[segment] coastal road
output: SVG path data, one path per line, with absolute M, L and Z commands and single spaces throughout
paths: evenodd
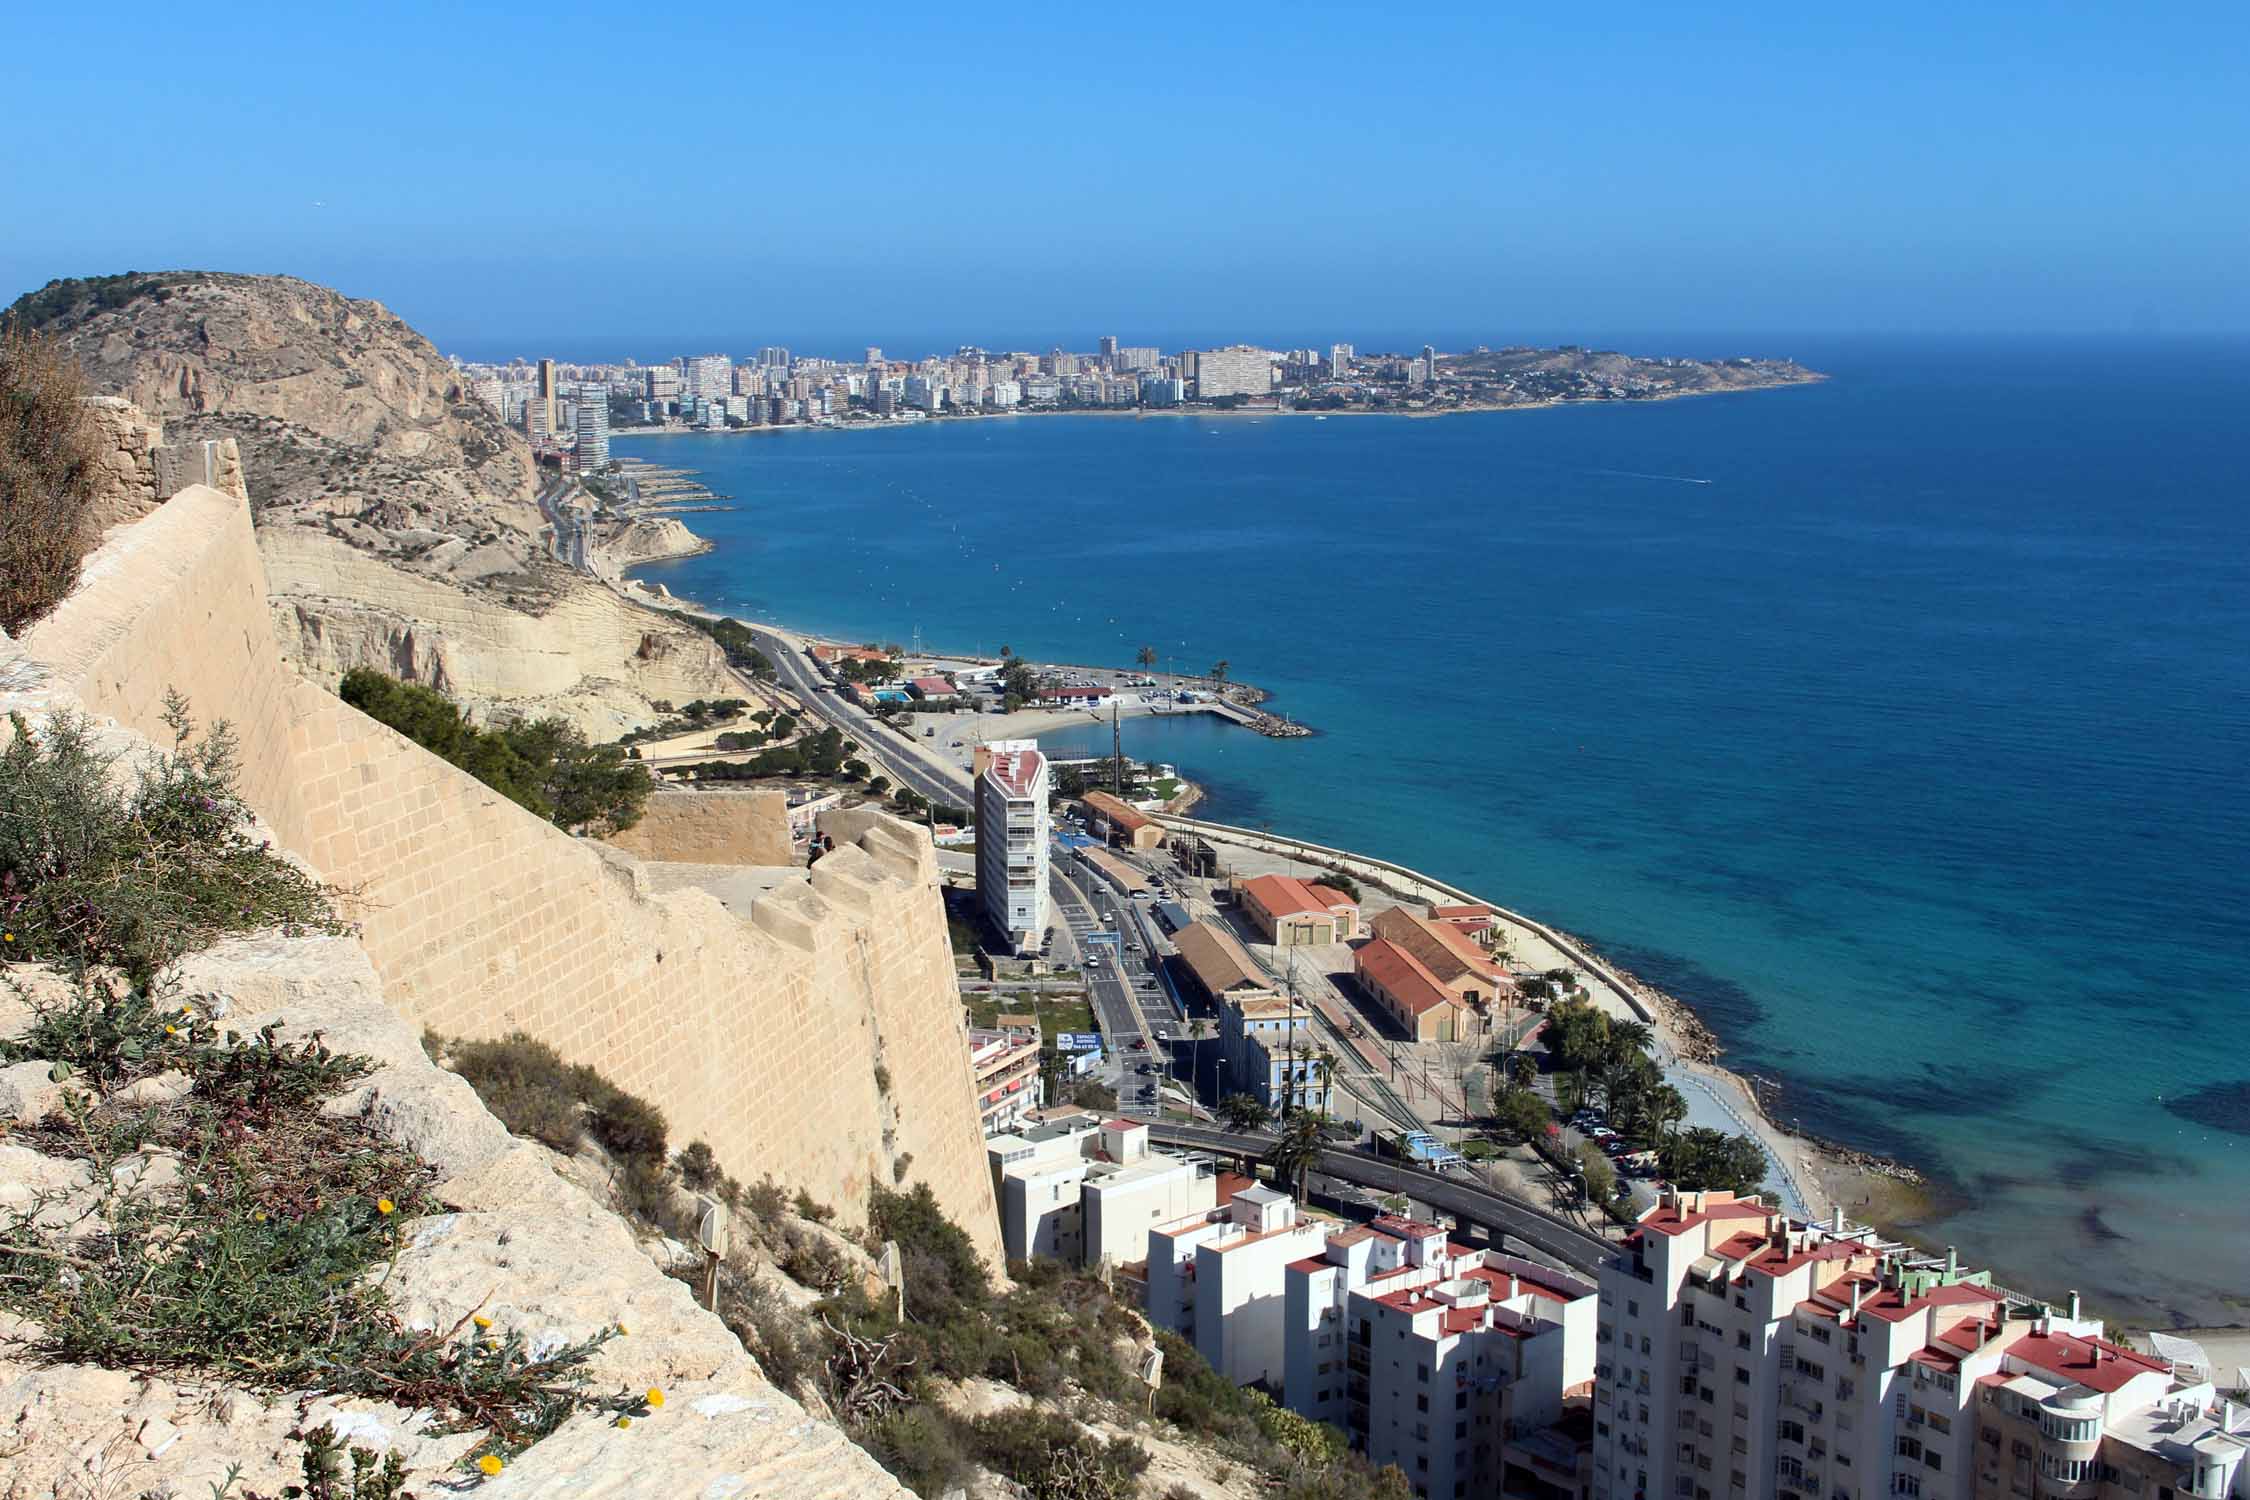
M 1515 1240 L 1562 1264 L 1590 1275 L 1617 1247 L 1570 1221 L 1475 1184 L 1402 1164 L 1381 1161 L 1360 1152 L 1333 1149 L 1323 1152 L 1316 1170 L 1328 1176 L 1387 1193 L 1401 1193 L 1463 1221 Z M 1247 1134 L 1150 1120 L 1151 1140 L 1160 1144 L 1232 1155 L 1261 1155 L 1274 1144 L 1271 1134 Z
M 773 662 L 780 684 L 797 696 L 809 712 L 857 739 L 865 755 L 881 764 L 899 784 L 936 803 L 968 808 L 972 794 L 966 775 L 942 773 L 903 742 L 898 734 L 840 696 L 819 674 L 804 653 L 801 643 L 771 630 L 754 625 L 750 627 L 760 650 Z
M 1176 1014 L 1160 993 L 1152 1000 L 1135 981 L 1141 972 L 1140 951 L 1130 931 L 1121 939 L 1118 957 L 1094 964 L 1090 956 L 1097 950 L 1088 940 L 1098 933 L 1118 931 L 1114 911 L 1099 890 L 1090 898 L 1062 871 L 1059 861 L 1050 868 L 1050 885 L 1057 925 L 1068 933 L 1071 946 L 1079 956 L 1089 1002 L 1111 1057 L 1125 1069 L 1118 1087 L 1120 1108 L 1138 1112 L 1155 1113 L 1165 1055 L 1158 1042 L 1178 1031 Z M 1137 1070 L 1144 1064 L 1155 1070 L 1145 1074 Z

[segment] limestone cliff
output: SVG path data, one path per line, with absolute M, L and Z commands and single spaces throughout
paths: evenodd
M 55 338 L 79 360 L 94 391 L 128 401 L 174 443 L 224 442 L 246 488 L 270 559 L 276 631 L 307 673 L 329 681 L 353 665 L 373 665 L 442 687 L 480 716 L 559 713 L 601 739 L 655 717 L 647 700 L 724 696 L 733 681 L 709 639 L 637 609 L 548 557 L 530 445 L 470 394 L 434 346 L 386 309 L 295 278 L 173 271 L 54 283 L 21 299 L 8 311 Z M 502 664 L 531 641 L 539 659 L 531 671 Z M 230 488 L 220 472 L 175 475 Z

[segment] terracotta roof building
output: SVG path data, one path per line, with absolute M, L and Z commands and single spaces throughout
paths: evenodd
M 1356 935 L 1360 909 L 1355 901 L 1332 887 L 1273 873 L 1237 881 L 1235 888 L 1240 907 L 1268 941 L 1280 946 L 1342 943 Z
M 1110 842 L 1135 849 L 1153 849 L 1163 843 L 1164 829 L 1146 814 L 1108 792 L 1096 790 L 1085 793 L 1078 799 L 1089 820 L 1101 823 Z

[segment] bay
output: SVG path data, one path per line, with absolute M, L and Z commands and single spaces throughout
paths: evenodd
M 695 469 L 739 508 L 689 519 L 718 549 L 643 574 L 726 611 L 847 637 L 1125 665 L 1143 643 L 1190 671 L 1222 658 L 1319 735 L 1275 742 L 1208 721 L 1127 722 L 1128 751 L 1176 763 L 1212 793 L 1200 814 L 1393 857 L 1576 931 L 1697 1008 L 1728 1045 L 1728 1065 L 1780 1081 L 1784 1118 L 1935 1170 L 1951 1189 L 1945 1216 L 1920 1231 L 2038 1292 L 2080 1287 L 2097 1305 L 2153 1321 L 2235 1322 L 2250 1284 L 2250 789 L 2249 348 L 2238 342 L 1956 344 L 1859 341 L 1788 350 L 1834 377 L 1821 385 L 1712 398 L 1450 417 L 1026 417 L 873 429 L 615 440 L 614 451 Z

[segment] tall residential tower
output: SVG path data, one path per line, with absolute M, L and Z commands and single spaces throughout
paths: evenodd
M 1048 923 L 1051 826 L 1048 765 L 1034 740 L 1010 740 L 979 747 L 976 753 L 977 885 L 980 901 L 993 926 L 1019 951 L 1041 946 Z

